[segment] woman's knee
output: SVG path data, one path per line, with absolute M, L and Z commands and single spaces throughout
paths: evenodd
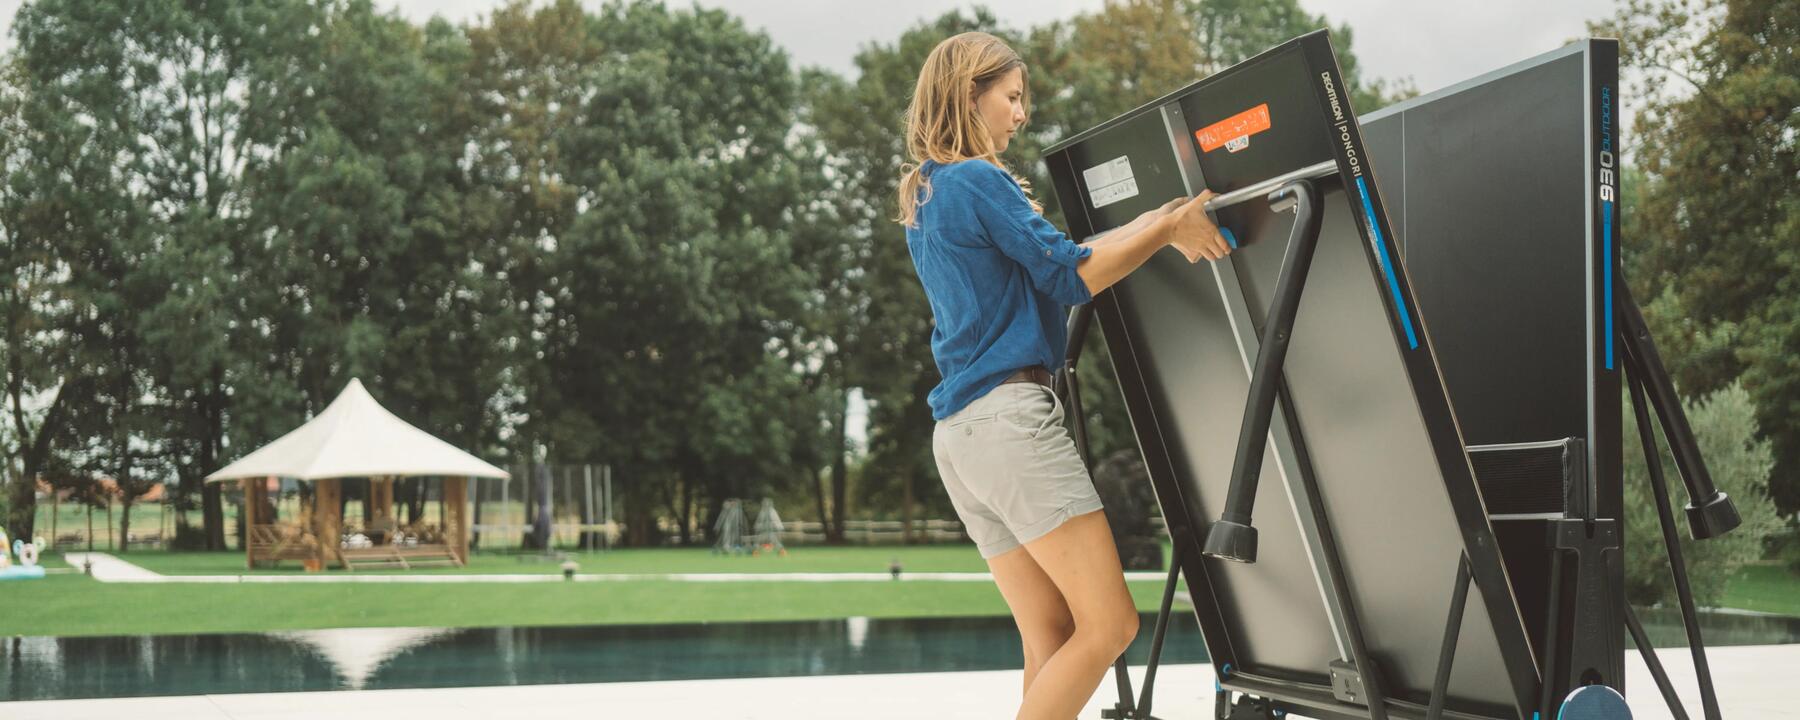
M 1073 630 L 1075 636 L 1080 636 L 1085 646 L 1115 657 L 1123 652 L 1136 638 L 1139 631 L 1140 621 L 1134 607 L 1127 605 L 1120 608 L 1086 614 L 1076 619 Z
M 1029 629 L 1021 628 L 1021 638 L 1028 664 L 1033 656 L 1041 662 L 1046 660 L 1071 639 L 1076 629 L 1072 616 L 1065 613 L 1060 617 L 1047 618 Z
M 1111 628 L 1113 632 L 1112 638 L 1116 646 L 1117 653 L 1122 654 L 1136 638 L 1140 624 L 1138 614 L 1133 610 L 1121 613 L 1112 621 Z
M 1140 618 L 1133 608 L 1130 612 L 1125 613 L 1120 627 L 1121 641 L 1120 652 L 1123 653 L 1136 638 L 1140 628 Z
M 1078 631 L 1089 636 L 1092 641 L 1114 656 L 1124 653 L 1137 636 L 1140 624 L 1138 616 L 1133 610 L 1124 612 L 1112 613 L 1078 627 Z

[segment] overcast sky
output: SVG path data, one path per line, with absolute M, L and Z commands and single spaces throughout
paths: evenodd
M 1555 48 L 1585 34 L 1585 22 L 1613 13 L 1617 0 L 1431 0 L 1299 0 L 1308 11 L 1322 13 L 1334 23 L 1347 23 L 1355 33 L 1353 49 L 1373 78 L 1411 78 L 1423 93 Z M 800 64 L 824 66 L 849 74 L 854 53 L 866 43 L 892 41 L 904 27 L 953 9 L 970 7 L 971 3 L 957 0 L 703 0 L 699 5 L 724 8 L 744 18 L 749 25 L 764 30 Z M 1025 27 L 1099 8 L 1102 0 L 990 0 L 984 4 L 1010 26 Z M 419 21 L 437 13 L 454 20 L 471 20 L 503 4 L 503 0 L 375 0 L 377 5 L 394 8 Z M 11 19 L 24 0 L 0 0 L 0 28 L 8 34 L 0 44 L 11 46 Z M 598 0 L 584 0 L 584 4 L 599 5 Z
M 1612 14 L 1617 0 L 1429 0 L 1300 0 L 1307 11 L 1324 14 L 1333 23 L 1347 23 L 1354 32 L 1353 50 L 1374 78 L 1410 77 L 1424 93 L 1563 45 L 1586 34 L 1585 22 Z M 851 60 L 861 46 L 875 42 L 891 42 L 906 27 L 953 9 L 970 7 L 972 3 L 956 0 L 911 0 L 907 2 L 856 0 L 702 0 L 701 6 L 725 8 L 766 32 L 800 64 L 825 66 L 847 74 L 853 72 Z M 1102 0 L 990 0 L 984 3 L 1006 24 L 1023 28 L 1102 7 Z M 376 0 L 421 21 L 435 12 L 455 20 L 471 19 L 502 4 L 500 0 Z

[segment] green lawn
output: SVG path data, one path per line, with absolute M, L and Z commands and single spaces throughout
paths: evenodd
M 112 635 L 258 631 L 344 627 L 401 626 L 455 627 L 667 623 L 838 618 L 847 616 L 896 617 L 1004 615 L 1008 610 L 994 585 L 984 582 L 791 582 L 697 583 L 655 580 L 528 584 L 107 584 L 78 575 L 57 574 L 43 580 L 0 583 L 0 635 Z M 908 571 L 979 571 L 986 568 L 970 545 L 898 547 L 801 547 L 784 557 L 727 557 L 702 549 L 627 550 L 577 556 L 583 572 L 622 573 L 718 572 L 881 572 L 897 556 Z M 1727 590 L 1725 606 L 1800 616 L 1800 579 L 1777 566 L 1751 566 Z M 235 553 L 173 553 L 146 551 L 129 554 L 131 562 L 168 574 L 242 573 L 242 556 Z M 506 554 L 484 554 L 459 572 L 557 572 L 554 562 L 527 562 Z M 1140 610 L 1154 612 L 1160 599 L 1161 580 L 1128 583 Z M 59 554 L 46 557 L 45 567 L 66 567 Z
M 1727 607 L 1793 616 L 1800 616 L 1800 578 L 1780 565 L 1752 565 L 1743 569 L 1728 586 L 1723 604 Z
M 1005 615 L 1008 609 L 994 585 L 984 582 L 784 582 L 708 583 L 640 581 L 527 584 L 107 584 L 77 575 L 58 574 L 39 581 L 10 582 L 0 588 L 7 612 L 0 614 L 0 635 L 99 635 L 261 631 L 342 627 L 407 626 L 451 627 L 667 623 L 838 618 L 847 616 L 898 617 Z M 705 550 L 639 550 L 609 554 L 603 571 L 631 572 L 784 571 L 884 571 L 888 558 L 898 555 L 908 570 L 977 571 L 985 568 L 971 546 L 894 548 L 807 548 L 780 559 L 715 557 Z M 130 557 L 146 566 L 204 568 L 241 561 L 235 554 L 145 553 Z M 1155 611 L 1160 600 L 1161 580 L 1128 584 L 1140 610 Z M 477 559 L 508 572 L 533 567 L 550 573 L 552 565 L 530 566 L 503 556 Z M 66 566 L 56 557 L 46 567 Z
M 899 559 L 905 572 L 983 572 L 988 568 L 971 545 L 933 545 L 884 547 L 827 547 L 809 546 L 791 549 L 788 555 L 729 556 L 715 554 L 708 548 L 635 549 L 605 552 L 568 552 L 584 573 L 692 573 L 887 572 L 890 560 Z M 237 553 L 136 551 L 119 557 L 157 573 L 175 575 L 246 574 L 244 556 Z M 560 573 L 560 563 L 529 553 L 476 553 L 465 568 L 360 571 L 390 573 L 475 573 L 479 574 Z M 297 562 L 288 561 L 276 568 L 260 568 L 250 574 L 304 574 Z M 330 573 L 344 573 L 334 568 Z

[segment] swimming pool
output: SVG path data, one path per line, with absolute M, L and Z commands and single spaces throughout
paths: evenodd
M 120 637 L 0 637 L 0 700 L 22 700 L 368 689 L 418 688 L 941 671 L 1018 669 L 1023 666 L 1016 631 L 1009 617 L 845 619 L 791 622 L 501 628 L 376 628 L 262 633 Z M 1708 645 L 1800 644 L 1800 618 L 1708 613 L 1701 616 Z M 1208 661 L 1193 615 L 1181 611 L 1172 622 L 1162 659 L 1170 664 Z M 1639 611 L 1653 642 L 1660 647 L 1683 645 L 1679 614 L 1669 608 Z M 1145 614 L 1140 635 L 1127 654 L 1129 663 L 1140 664 L 1147 658 L 1154 616 Z

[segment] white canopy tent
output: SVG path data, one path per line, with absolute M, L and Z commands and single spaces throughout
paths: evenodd
M 279 477 L 312 480 L 347 477 L 420 476 L 508 478 L 510 474 L 403 421 L 377 403 L 358 379 L 354 379 L 325 410 L 298 428 L 206 477 L 208 482 L 264 477 Z
M 359 560 L 371 564 L 409 566 L 436 559 L 465 564 L 468 544 L 467 485 L 469 478 L 506 479 L 510 474 L 403 421 L 377 403 L 358 379 L 353 379 L 334 401 L 307 423 L 208 476 L 207 482 L 241 481 L 245 491 L 247 563 L 253 567 L 257 561 L 303 560 L 311 570 L 333 561 L 352 568 Z M 367 477 L 371 479 L 365 522 L 384 537 L 393 538 L 397 529 L 393 515 L 394 478 L 409 476 L 435 476 L 445 478 L 441 495 L 442 525 L 431 530 L 440 541 L 399 546 L 392 544 L 353 549 L 340 548 L 342 477 Z M 318 483 L 311 507 L 318 508 L 298 524 L 279 525 L 265 504 L 269 479 L 290 478 Z

